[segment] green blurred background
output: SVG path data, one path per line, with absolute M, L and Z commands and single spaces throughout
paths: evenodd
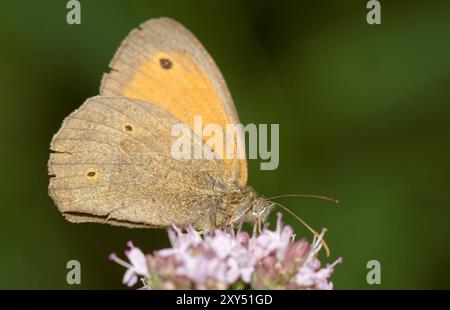
M 450 289 L 449 161 L 450 153 L 450 1 L 382 1 L 382 24 L 370 27 L 366 22 L 366 1 L 331 0 L 291 1 L 81 1 L 81 25 L 67 25 L 66 20 L 66 1 L 12 1 L 2 2 L 0 13 L 2 46 L 0 50 L 1 134 L 1 161 L 3 170 L 1 181 L 0 288 L 124 288 L 120 281 L 124 270 L 106 259 L 111 251 L 122 252 L 128 239 L 149 252 L 168 245 L 166 233 L 160 230 L 132 230 L 96 224 L 70 224 L 62 218 L 47 193 L 47 164 L 50 140 L 64 118 L 87 98 L 97 94 L 101 77 L 120 42 L 130 30 L 151 17 L 168 16 L 182 22 L 202 41 L 220 67 L 229 85 L 243 123 L 280 123 L 280 165 L 276 171 L 259 171 L 259 161 L 250 161 L 250 184 L 266 196 L 289 193 L 325 194 L 342 200 L 339 206 L 320 201 L 285 199 L 284 203 L 314 227 L 327 227 L 332 256 L 329 261 L 341 256 L 345 259 L 332 278 L 337 289 Z M 382 285 L 369 286 L 366 281 L 366 262 L 373 259 L 381 262 Z M 81 286 L 66 285 L 66 262 L 72 259 L 81 261 Z M 312 236 L 287 215 L 285 220 L 296 228 L 297 235 Z

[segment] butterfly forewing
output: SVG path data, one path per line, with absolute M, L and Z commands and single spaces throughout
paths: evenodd
M 141 100 L 154 104 L 171 113 L 184 123 L 188 124 L 198 135 L 203 136 L 193 126 L 194 116 L 202 116 L 203 125 L 214 124 L 221 126 L 225 130 L 227 124 L 238 124 L 239 120 L 234 104 L 223 77 L 214 62 L 200 42 L 182 25 L 168 18 L 146 20 L 138 29 L 133 30 L 123 42 L 117 51 L 110 65 L 113 70 L 104 76 L 99 94 L 106 96 L 122 96 Z M 244 155 L 242 159 L 225 159 L 226 167 L 231 174 L 236 176 L 237 181 L 241 186 L 245 186 L 247 182 L 247 166 L 244 146 L 242 150 Z M 232 145 L 237 155 L 237 144 L 242 143 L 242 136 L 238 135 Z M 225 158 L 225 150 L 216 150 L 221 157 Z

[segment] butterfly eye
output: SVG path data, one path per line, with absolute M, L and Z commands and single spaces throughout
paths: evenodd
M 162 68 L 166 69 L 167 70 L 171 68 L 172 68 L 173 64 L 171 60 L 166 58 L 161 58 L 159 61 Z
M 91 171 L 87 173 L 87 176 L 90 177 L 94 177 L 96 174 L 96 172 L 92 171 Z

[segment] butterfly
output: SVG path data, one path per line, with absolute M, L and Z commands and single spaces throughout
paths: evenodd
M 65 119 L 61 127 L 51 141 L 51 152 L 48 167 L 50 178 L 49 193 L 63 216 L 71 222 L 96 222 L 129 227 L 160 228 L 175 225 L 182 227 L 189 225 L 200 231 L 236 224 L 242 221 L 260 224 L 264 222 L 276 203 L 259 195 L 247 182 L 247 161 L 243 159 L 174 159 L 171 155 L 171 146 L 174 140 L 170 130 L 178 123 L 188 124 L 193 135 L 198 136 L 192 123 L 195 116 L 201 115 L 205 124 L 212 123 L 222 126 L 239 123 L 238 114 L 226 84 L 214 61 L 196 37 L 178 22 L 168 18 L 147 20 L 129 34 L 118 49 L 110 64 L 111 71 L 103 76 L 100 88 L 100 95 L 89 99 Z M 201 138 L 194 141 L 202 147 L 210 148 Z

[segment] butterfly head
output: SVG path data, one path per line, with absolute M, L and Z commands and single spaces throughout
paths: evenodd
M 275 205 L 274 203 L 261 196 L 255 191 L 251 187 L 247 187 L 241 191 L 240 204 L 241 208 L 238 212 L 238 218 L 250 223 L 257 224 L 260 228 L 264 222 L 265 223 L 268 216 L 271 212 Z
M 265 223 L 268 216 L 271 212 L 274 207 L 274 203 L 262 197 L 257 197 L 257 198 L 253 200 L 253 205 L 252 203 L 251 207 L 246 214 L 245 220 L 252 223 L 258 224 L 260 227 L 262 223 Z

